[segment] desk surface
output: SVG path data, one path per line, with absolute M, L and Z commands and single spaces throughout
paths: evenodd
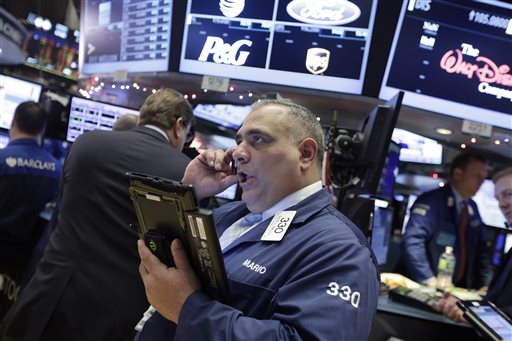
M 387 294 L 384 294 L 379 297 L 377 310 L 370 333 L 368 341 L 388 341 L 392 336 L 401 340 L 427 341 L 438 340 L 462 340 L 467 341 L 482 340 L 471 326 L 464 324 L 454 322 L 446 318 L 442 315 L 417 308 L 398 302 L 393 301 L 388 298 Z
M 416 318 L 430 321 L 444 323 L 463 327 L 468 328 L 472 328 L 465 324 L 455 322 L 445 317 L 441 314 L 439 314 L 407 305 L 399 302 L 394 301 L 389 298 L 387 294 L 379 296 L 377 311 L 381 311 Z

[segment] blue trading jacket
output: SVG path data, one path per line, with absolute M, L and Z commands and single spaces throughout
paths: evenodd
M 235 241 L 223 251 L 234 306 L 227 306 L 211 299 L 201 292 L 196 292 L 189 297 L 182 308 L 179 327 L 168 321 L 157 313 L 148 320 L 136 340 L 256 340 L 299 340 L 306 339 L 329 340 L 363 340 L 367 339 L 376 309 L 379 290 L 379 277 L 374 256 L 368 247 L 364 236 L 347 218 L 331 206 L 328 191 L 323 189 L 290 209 L 298 211 L 282 242 L 260 241 L 261 237 L 271 220 L 264 221 Z M 236 220 L 248 213 L 246 206 L 241 201 L 221 206 L 214 213 L 219 235 Z
M 2 191 L 0 198 L 0 243 L 14 244 L 30 242 L 33 235 L 32 229 L 40 212 L 49 201 L 56 197 L 61 173 L 61 164 L 52 156 L 36 143 L 35 139 L 17 139 L 9 143 L 4 149 L 0 149 L 0 187 Z
M 410 217 L 403 238 L 404 256 L 409 274 L 415 281 L 422 281 L 437 275 L 437 266 L 439 258 L 446 246 L 453 246 L 456 260 L 458 260 L 460 251 L 458 230 L 459 222 L 454 196 L 450 184 L 444 187 L 424 193 L 418 198 L 412 207 Z M 482 221 L 476 204 L 473 200 L 469 200 L 470 215 L 468 231 L 467 265 L 465 278 L 467 282 L 458 284 L 458 286 L 477 289 L 489 284 L 492 274 L 492 270 L 487 243 L 488 239 L 486 228 Z M 455 274 L 457 272 L 459 262 L 456 262 Z

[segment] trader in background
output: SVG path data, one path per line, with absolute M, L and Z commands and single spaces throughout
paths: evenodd
M 194 120 L 192 107 L 182 95 L 172 89 L 163 89 L 147 97 L 140 109 L 140 122 L 137 128 L 124 131 L 90 131 L 80 136 L 73 144 L 64 165 L 58 221 L 44 254 L 31 280 L 23 290 L 18 300 L 5 318 L 5 334 L 0 336 L 0 340 L 110 340 L 132 340 L 135 333 L 134 328 L 148 304 L 138 270 L 139 262 L 136 246 L 138 236 L 136 228 L 129 225 L 137 222 L 129 193 L 126 172 L 138 172 L 180 180 L 190 159 L 181 153 L 188 132 Z
M 125 114 L 121 116 L 114 122 L 112 129 L 115 130 L 129 130 L 135 128 L 138 124 L 139 118 L 137 115 L 131 114 Z
M 512 247 L 505 255 L 497 269 L 491 282 L 487 293 L 484 299 L 492 302 L 509 316 L 512 318 Z M 512 229 L 512 166 L 495 174 L 493 180 L 495 187 L 495 195 L 499 203 L 499 206 L 506 220 L 507 227 Z M 457 298 L 447 294 L 445 298 L 437 302 L 436 306 L 438 310 L 451 319 L 460 322 L 464 322 L 463 313 L 461 309 L 456 305 Z
M 488 285 L 492 275 L 492 268 L 488 246 L 488 236 L 485 226 L 482 221 L 476 204 L 471 198 L 478 190 L 488 174 L 488 164 L 486 159 L 481 155 L 471 152 L 464 152 L 455 157 L 451 165 L 449 184 L 441 188 L 422 194 L 412 206 L 410 218 L 406 226 L 403 242 L 406 267 L 412 279 L 430 286 L 436 286 L 436 280 L 438 261 L 446 246 L 453 246 L 456 259 L 456 264 L 452 282 L 456 287 L 479 289 Z
M 17 105 L 9 132 L 10 141 L 4 149 L 0 149 L 0 284 L 0 320 L 18 295 L 18 281 L 29 259 L 36 242 L 41 232 L 38 228 L 43 228 L 37 224 L 39 215 L 47 203 L 55 198 L 58 192 L 58 186 L 61 174 L 61 165 L 55 158 L 41 147 L 39 143 L 47 122 L 47 113 L 37 102 L 25 102 Z
M 321 182 L 321 169 L 324 147 L 323 132 L 315 116 L 306 108 L 284 101 L 261 101 L 255 105 L 236 135 L 237 146 L 225 151 L 205 151 L 194 159 L 187 168 L 183 181 L 194 185 L 199 199 L 209 197 L 238 182 L 243 189 L 242 200 L 226 204 L 215 210 L 214 215 L 227 272 L 232 298 L 232 306 L 225 305 L 207 296 L 200 290 L 198 281 L 178 240 L 174 240 L 171 249 L 177 266 L 168 268 L 153 255 L 142 241 L 137 242 L 141 259 L 140 271 L 149 300 L 157 311 L 145 323 L 137 340 L 366 340 L 376 309 L 379 290 L 379 278 L 375 259 L 362 232 L 331 205 L 331 196 Z M 235 159 L 239 170 L 236 175 L 231 173 L 230 163 Z M 272 223 L 274 217 L 282 217 L 276 222 Z M 271 238 L 262 238 L 264 234 Z

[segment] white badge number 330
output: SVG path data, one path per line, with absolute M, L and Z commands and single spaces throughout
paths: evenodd
M 358 308 L 360 300 L 360 293 L 357 291 L 353 291 L 350 287 L 346 285 L 342 286 L 335 282 L 329 283 L 329 289 L 325 292 L 328 294 L 339 298 L 350 303 L 350 304 L 356 308 Z

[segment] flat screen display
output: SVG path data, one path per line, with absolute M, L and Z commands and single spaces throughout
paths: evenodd
M 240 128 L 245 118 L 251 110 L 251 106 L 244 106 L 225 104 L 198 104 L 194 109 L 194 115 L 197 117 L 224 127 L 231 128 L 236 130 Z
M 410 0 L 404 2 L 387 65 L 379 97 L 385 100 L 391 97 L 398 89 L 405 92 L 403 103 L 415 107 L 460 118 L 510 129 L 512 125 L 512 75 L 511 70 L 512 54 L 504 51 L 512 51 L 512 4 L 494 1 L 483 2 L 460 0 L 443 1 L 439 0 Z
M 399 157 L 399 160 L 405 162 L 409 162 L 429 164 L 442 164 L 443 146 L 436 141 L 400 128 L 395 128 L 392 136 L 392 140 L 401 146 Z
M 98 102 L 88 99 L 77 97 L 72 97 L 70 103 L 70 111 L 67 135 L 66 139 L 70 142 L 74 142 L 78 136 L 88 131 L 95 130 L 111 130 L 116 120 L 121 116 L 127 114 L 139 115 L 139 112 L 135 110 L 115 105 Z
M 81 35 L 80 40 L 83 47 L 80 51 L 80 74 L 93 74 L 112 73 L 119 70 L 124 70 L 128 72 L 156 72 L 168 70 L 171 41 L 172 8 L 173 0 L 159 0 L 145 1 L 129 0 L 121 1 L 89 0 L 82 1 L 81 24 Z
M 336 0 L 325 1 L 311 0 L 267 0 L 263 1 L 225 0 L 217 0 L 207 1 L 195 0 L 188 2 L 182 52 L 180 63 L 180 72 L 209 75 L 283 85 L 346 93 L 361 94 L 372 32 L 376 7 L 376 1 Z
M 79 40 L 80 34 L 78 30 L 72 30 L 66 26 L 58 23 L 53 24 L 47 19 L 30 12 L 27 18 L 26 25 L 29 31 L 29 36 L 24 47 L 25 59 L 24 64 L 59 76 L 75 80 L 78 78 L 78 62 Z
M 16 107 L 22 102 L 29 101 L 39 102 L 42 91 L 42 86 L 43 85 L 0 74 L 0 128 L 9 129 L 13 118 Z
M 501 211 L 497 199 L 495 198 L 494 187 L 492 180 L 486 178 L 478 191 L 472 199 L 476 202 L 481 217 L 484 223 L 489 226 L 499 227 L 503 227 L 506 220 Z
M 391 235 L 391 231 L 393 219 L 393 209 L 388 207 L 389 208 L 380 207 L 376 205 L 374 212 L 373 224 L 371 238 L 371 247 L 375 254 L 377 261 L 379 265 L 384 265 L 387 260 L 388 253 Z

